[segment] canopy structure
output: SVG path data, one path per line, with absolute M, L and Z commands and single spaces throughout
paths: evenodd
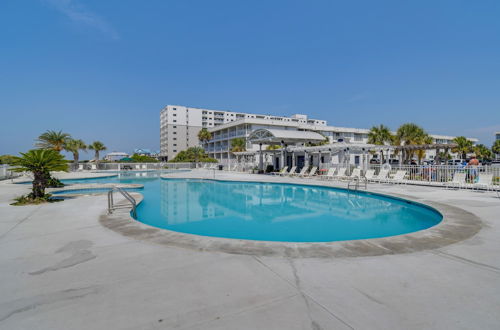
M 324 136 L 318 133 L 310 131 L 284 130 L 276 129 L 258 129 L 249 134 L 248 140 L 255 144 L 266 144 L 270 145 L 281 144 L 312 143 L 317 143 L 325 140 Z
M 441 149 L 445 149 L 456 148 L 458 145 L 454 143 L 450 144 L 430 144 L 412 145 L 408 145 L 396 146 L 395 149 L 398 150 L 426 150 Z
M 351 143 L 340 142 L 336 143 L 318 146 L 297 146 L 289 147 L 287 151 L 295 152 L 299 152 L 304 151 L 309 153 L 320 152 L 329 152 L 352 151 L 383 151 L 394 150 L 395 148 L 394 146 L 386 145 L 378 145 L 362 143 Z

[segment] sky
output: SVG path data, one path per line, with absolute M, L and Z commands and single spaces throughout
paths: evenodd
M 490 147 L 494 139 L 494 132 L 500 130 L 500 0 L 343 1 L 327 0 L 292 1 L 168 0 L 1 0 L 0 8 L 0 154 L 14 154 L 32 149 L 35 138 L 46 130 L 62 130 L 89 143 L 95 140 L 103 141 L 110 151 L 131 151 L 135 148 L 159 149 L 159 111 L 168 104 L 277 115 L 308 114 L 311 118 L 326 119 L 330 125 L 363 128 L 384 124 L 395 130 L 401 124 L 411 122 L 421 125 L 428 133 L 474 137 Z

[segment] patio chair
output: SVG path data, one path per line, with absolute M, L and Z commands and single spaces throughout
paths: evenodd
M 329 168 L 326 174 L 321 177 L 321 178 L 326 180 L 330 180 L 334 178 L 334 174 L 336 170 L 335 168 Z
M 290 171 L 289 172 L 285 172 L 282 174 L 280 175 L 283 176 L 287 176 L 292 175 L 296 172 L 296 168 L 298 167 L 294 166 L 290 169 Z
M 406 183 L 404 179 L 404 176 L 405 178 L 407 172 L 404 170 L 398 170 L 394 176 L 394 177 L 387 180 L 387 182 L 392 183 L 399 184 Z
M 143 169 L 147 169 L 147 165 L 142 165 L 141 168 Z
M 472 184 L 472 188 L 477 188 L 479 191 L 479 188 L 483 188 L 489 191 L 489 190 L 494 188 L 493 185 L 493 174 L 480 174 L 479 177 L 478 182 Z
M 453 176 L 452 181 L 447 182 L 447 188 L 458 188 L 458 189 L 467 187 L 466 186 L 466 173 L 464 172 L 455 172 Z
M 339 168 L 336 175 L 333 176 L 332 179 L 341 180 L 342 180 L 346 178 L 346 175 L 345 174 L 347 169 L 345 168 Z
M 354 168 L 351 174 L 352 175 L 345 177 L 349 180 L 360 179 L 361 177 L 361 170 L 358 168 Z
M 389 170 L 383 169 L 381 169 L 378 175 L 372 177 L 372 179 L 370 179 L 370 181 L 375 182 L 382 183 L 383 181 L 387 181 L 389 172 Z
M 295 176 L 299 177 L 300 176 L 304 176 L 304 175 L 308 169 L 308 167 L 303 167 L 300 171 L 299 173 L 294 173 L 289 175 L 291 176 Z
M 318 168 L 315 166 L 311 168 L 310 172 L 303 175 L 303 177 L 311 177 L 315 175 L 317 171 Z
M 283 167 L 280 171 L 276 172 L 273 172 L 270 174 L 275 175 L 280 175 L 280 176 L 287 172 L 288 168 L 288 166 Z
M 371 169 L 369 170 L 367 170 L 364 176 L 365 179 L 369 181 L 373 179 L 375 175 L 375 170 Z
M 91 165 L 91 170 L 97 170 L 97 166 L 94 164 Z
M 79 164 L 78 169 L 78 171 L 83 171 L 84 169 L 84 165 L 83 164 Z
M 140 165 L 135 165 L 135 169 L 138 170 L 140 169 Z

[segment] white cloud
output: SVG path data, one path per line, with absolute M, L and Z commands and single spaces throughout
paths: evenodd
M 45 2 L 67 17 L 71 21 L 76 24 L 87 26 L 97 30 L 114 39 L 119 39 L 119 35 L 111 25 L 105 20 L 94 13 L 88 10 L 77 0 L 45 0 Z

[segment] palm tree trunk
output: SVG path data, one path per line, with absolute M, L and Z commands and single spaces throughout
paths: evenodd
M 36 172 L 32 173 L 34 174 L 34 179 L 32 183 L 32 192 L 33 198 L 40 198 L 44 196 L 45 194 L 45 189 L 47 182 L 47 173 L 39 172 L 34 171 Z

